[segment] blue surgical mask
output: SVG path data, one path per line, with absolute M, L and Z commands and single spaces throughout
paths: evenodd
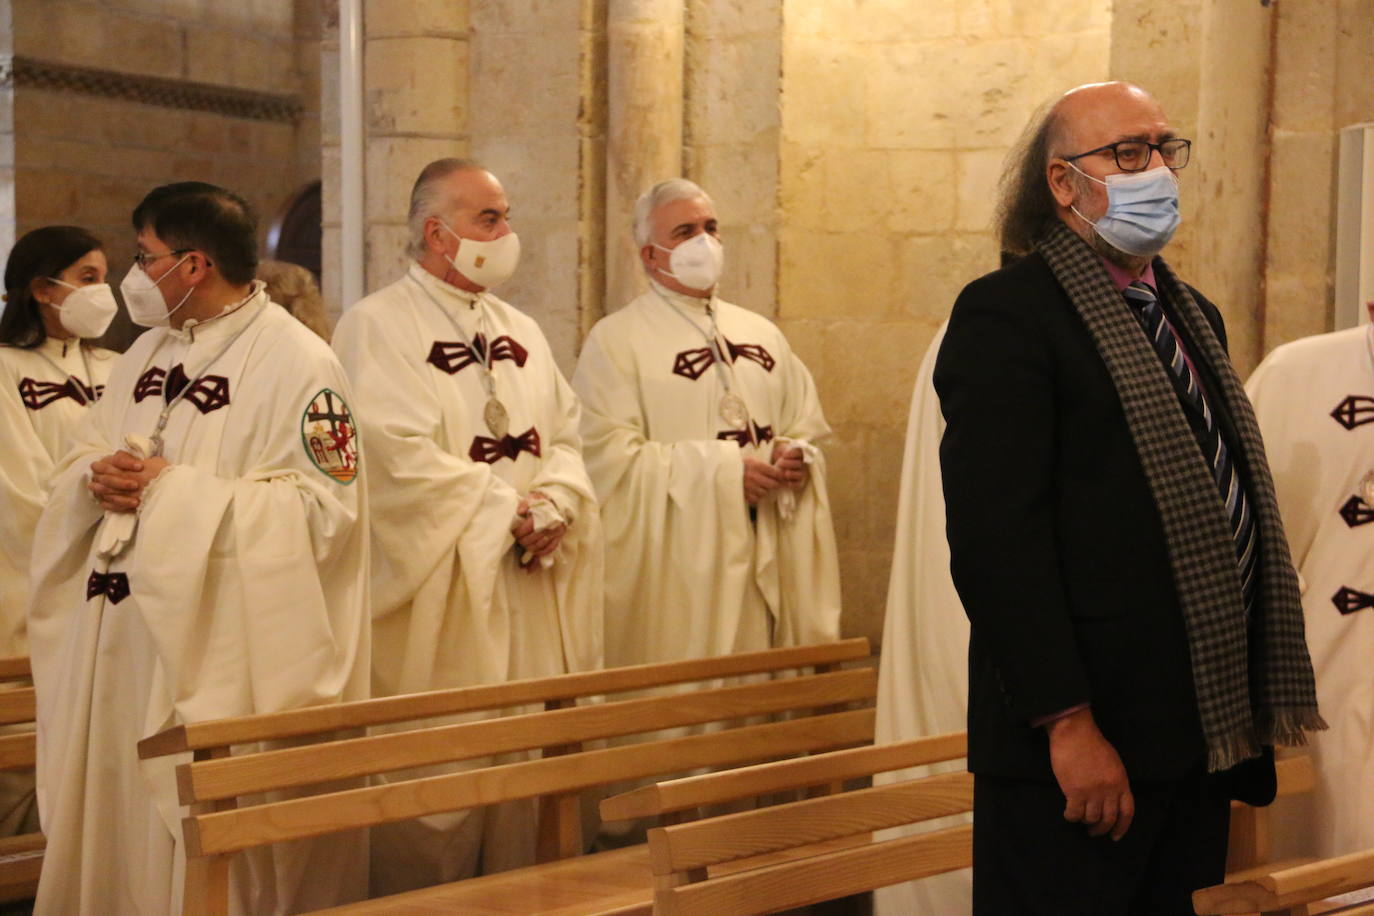
M 1089 220 L 1073 206 L 1073 212 L 1094 228 L 1099 236 L 1114 247 L 1128 254 L 1143 257 L 1151 257 L 1158 253 L 1171 239 L 1180 222 L 1177 180 L 1171 170 L 1165 166 L 1142 172 L 1111 174 L 1103 181 L 1086 174 L 1073 163 L 1069 163 L 1080 174 L 1107 187 L 1108 205 L 1106 213 L 1096 222 Z

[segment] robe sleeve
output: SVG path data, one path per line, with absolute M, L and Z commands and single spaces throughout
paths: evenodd
M 254 417 L 250 442 L 222 444 L 221 451 L 247 456 L 235 477 L 217 473 L 212 461 L 174 464 L 146 490 L 127 573 L 164 671 L 164 687 L 181 721 L 275 711 L 344 700 L 354 677 L 365 671 L 368 648 L 366 502 L 362 462 L 350 482 L 331 476 L 314 463 L 303 441 L 302 416 L 315 397 L 326 388 L 351 405 L 351 393 L 341 368 L 326 350 L 313 361 L 294 350 L 270 346 L 261 359 L 251 359 L 233 407 Z
M 649 439 L 642 399 L 645 385 L 641 384 L 629 342 L 613 339 L 604 324 L 594 328 L 584 346 L 574 377 L 573 387 L 582 401 L 582 428 L 587 467 L 597 495 L 604 505 L 614 499 L 624 499 L 629 506 L 661 506 L 664 496 L 687 512 L 703 511 L 731 493 L 743 513 L 743 465 L 740 448 L 732 441 L 710 439 L 660 442 Z M 611 514 L 605 517 L 608 542 L 617 541 Z
M 34 533 L 45 502 L 47 486 L 54 468 L 52 460 L 34 428 L 17 388 L 18 380 L 7 366 L 0 369 L 0 428 L 3 432 L 3 454 L 0 458 L 0 607 L 2 611 L 0 640 L 14 652 L 21 652 L 27 588 L 23 584 L 27 578 Z M 7 582 L 10 576 L 17 577 L 17 581 Z
M 493 560 L 515 543 L 510 529 L 521 495 L 493 472 L 491 466 L 444 450 L 443 408 L 403 323 L 364 306 L 349 312 L 336 330 L 333 343 L 357 391 L 356 411 L 370 468 L 374 570 L 373 617 L 380 618 L 407 606 L 435 569 L 453 561 L 456 549 L 467 590 L 479 606 L 489 603 L 498 570 Z M 566 433 L 560 429 L 557 445 L 567 448 Z
M 107 396 L 98 401 L 73 428 L 69 450 L 56 464 L 48 497 L 33 535 L 33 551 L 29 567 L 31 591 L 28 612 L 30 652 L 38 698 L 40 719 L 43 715 L 44 698 L 50 695 L 41 685 L 53 682 L 61 665 L 73 594 L 91 571 L 90 556 L 93 536 L 105 514 L 88 489 L 91 462 L 115 452 L 113 427 L 119 420 L 107 387 Z
M 551 431 L 539 471 L 531 482 L 529 489 L 541 491 L 551 499 L 570 523 L 594 508 L 595 496 L 584 460 L 580 427 L 582 407 L 578 398 L 555 365 L 551 353 L 547 353 L 547 361 L 551 369 L 555 399 L 554 413 L 557 419 L 557 427 Z
M 805 488 L 796 494 L 796 505 L 789 520 L 780 519 L 776 496 L 763 501 L 757 514 L 756 579 L 774 615 L 774 644 L 780 646 L 813 644 L 839 639 L 842 605 L 838 559 L 828 487 L 825 453 L 818 447 Z M 780 417 L 781 435 L 788 438 L 815 440 L 830 434 L 811 373 L 778 333 L 778 369 L 784 373 Z
M 1293 378 L 1285 363 L 1285 352 L 1281 347 L 1263 360 L 1246 382 L 1246 391 L 1252 403 L 1264 442 L 1266 457 L 1273 477 L 1284 530 L 1289 542 L 1294 565 L 1301 571 L 1306 561 L 1318 528 L 1319 516 L 1315 510 L 1323 476 L 1312 469 L 1317 450 L 1311 439 L 1301 435 L 1302 424 L 1295 421 L 1291 407 L 1294 403 Z

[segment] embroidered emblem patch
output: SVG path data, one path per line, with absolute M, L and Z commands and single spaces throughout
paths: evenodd
M 1344 428 L 1348 431 L 1367 423 L 1374 422 L 1374 398 L 1356 395 L 1351 395 L 1344 398 L 1329 414 Z
M 193 387 L 185 396 L 185 400 L 191 403 L 204 415 L 230 404 L 230 386 L 227 377 L 216 375 L 208 375 L 198 378 L 192 383 L 181 364 L 177 364 L 167 371 L 159 367 L 151 367 L 139 378 L 134 391 L 134 399 L 137 404 L 149 397 L 162 397 L 168 403 L 179 394 L 189 383 Z
M 87 585 L 87 601 L 102 595 L 106 596 L 112 604 L 118 604 L 131 593 L 127 574 L 122 572 L 110 573 L 103 573 L 93 570 L 88 578 Z
M 682 351 L 675 356 L 672 373 L 696 381 L 716 360 L 716 354 L 711 347 L 701 347 Z M 726 347 L 726 354 L 731 364 L 742 358 L 757 363 L 767 372 L 771 372 L 775 365 L 775 360 L 761 344 L 736 344 L 721 335 Z
M 1349 527 L 1355 527 L 1374 522 L 1374 507 L 1367 506 L 1359 496 L 1352 496 L 1338 509 L 1339 514 Z
M 356 427 L 347 404 L 338 393 L 326 388 L 314 395 L 302 415 L 301 424 L 302 443 L 307 454 L 318 469 L 340 483 L 351 484 L 357 475 L 358 461 L 356 442 Z
M 1347 615 L 1366 608 L 1374 607 L 1374 596 L 1343 586 L 1332 596 L 1332 602 L 1342 615 Z
M 482 362 L 485 358 L 487 344 L 485 336 L 480 333 L 474 338 L 472 349 L 464 342 L 434 341 L 426 361 L 447 374 L 455 374 L 467 366 Z M 508 335 L 500 335 L 493 340 L 491 346 L 491 361 L 510 360 L 518 367 L 522 369 L 528 358 L 528 350 Z
M 62 383 L 45 382 L 26 377 L 19 382 L 18 389 L 22 401 L 29 410 L 39 410 L 64 398 L 70 398 L 80 405 L 88 404 L 99 398 L 104 386 L 96 386 L 92 388 L 73 377 Z
M 499 439 L 480 436 L 475 436 L 468 452 L 472 461 L 494 464 L 503 458 L 516 461 L 521 452 L 527 452 L 536 458 L 541 457 L 541 440 L 536 427 L 530 427 L 527 431 L 519 436 L 506 435 Z

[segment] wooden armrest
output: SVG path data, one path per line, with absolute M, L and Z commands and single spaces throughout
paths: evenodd
M 641 787 L 603 800 L 600 805 L 602 819 L 609 821 L 661 815 L 719 803 L 847 780 L 915 766 L 961 758 L 967 754 L 967 734 L 960 732 L 877 746 L 868 746 L 678 779 Z
M 190 751 L 289 738 L 494 709 L 505 709 L 545 702 L 595 696 L 676 684 L 841 663 L 867 657 L 870 651 L 867 638 L 855 638 L 834 643 L 612 669 L 383 698 L 177 726 L 139 741 L 139 757 L 149 758 Z
M 31 664 L 28 656 L 13 656 L 0 658 L 0 681 L 21 679 L 31 677 Z
M 36 699 L 33 687 L 17 687 L 10 689 L 0 688 L 0 725 L 4 725 L 34 722 L 36 717 Z
M 1195 891 L 1192 898 L 1198 914 L 1234 914 L 1272 911 L 1374 886 L 1374 848 L 1342 856 L 1269 871 L 1239 882 L 1231 882 Z
M 972 809 L 973 775 L 965 772 L 939 775 L 653 829 L 648 836 L 656 875 L 684 872 L 742 858 L 910 824 L 967 811 Z
M 804 906 L 897 883 L 965 868 L 971 864 L 972 825 L 963 825 L 845 849 L 841 849 L 784 863 L 667 888 L 660 884 L 656 896 L 655 914 L 690 913 L 717 916 L 748 916 Z
M 34 732 L 20 733 L 0 736 L 0 771 L 32 768 L 36 762 L 36 736 Z

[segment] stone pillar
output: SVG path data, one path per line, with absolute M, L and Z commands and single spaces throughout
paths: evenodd
M 583 0 L 523 5 L 504 0 L 470 0 L 472 80 L 468 120 L 471 154 L 501 178 L 512 206 L 512 224 L 522 239 L 522 264 L 513 279 L 498 290 L 500 296 L 538 320 L 564 373 L 572 374 L 583 330 L 583 315 L 590 300 L 600 305 L 601 249 L 604 239 L 604 212 L 599 179 L 604 169 L 604 146 L 596 141 L 604 133 L 604 0 Z M 588 190 L 596 196 L 589 207 Z
M 782 33 L 782 0 L 751 0 L 747 3 L 693 0 L 687 4 L 685 59 L 684 173 L 712 194 L 721 220 L 721 231 L 727 254 L 721 292 L 728 300 L 772 317 L 778 312 L 777 253 Z
M 1374 39 L 1374 1 L 1346 0 L 1339 3 L 1278 4 L 1273 107 L 1270 125 L 1272 152 L 1268 190 L 1269 211 L 1265 274 L 1264 348 L 1268 349 L 1293 339 L 1333 329 L 1335 214 L 1333 205 L 1338 153 L 1337 131 L 1352 124 L 1374 121 L 1374 61 L 1368 50 Z
M 375 290 L 397 278 L 407 265 L 407 210 L 411 187 L 422 166 L 437 158 L 468 155 L 468 0 L 367 0 L 364 10 L 365 197 L 366 293 Z M 336 0 L 326 0 L 322 49 L 323 261 L 325 299 L 336 318 L 340 307 L 340 264 L 339 50 L 338 11 Z
M 467 0 L 368 0 L 365 9 L 365 126 L 366 136 L 365 194 L 367 263 L 365 286 L 369 292 L 397 279 L 407 266 L 407 213 L 410 192 L 417 174 L 429 161 L 448 156 L 465 156 L 469 153 L 468 132 L 469 48 Z
M 682 0 L 609 0 L 607 20 L 609 101 L 606 152 L 605 236 L 606 270 L 604 308 L 607 312 L 621 306 L 643 289 L 642 268 L 630 233 L 636 197 L 655 182 L 682 174 L 684 5 Z
M 1172 123 L 1195 142 L 1192 163 L 1180 175 L 1184 223 L 1165 254 L 1173 267 L 1219 306 L 1226 322 L 1232 359 L 1243 378 L 1260 358 L 1265 289 L 1261 280 L 1266 235 L 1272 33 L 1276 7 L 1215 0 L 1191 0 L 1162 7 L 1146 0 L 1119 0 L 1113 12 L 1112 76 L 1137 82 L 1158 97 Z
M 9 252 L 16 240 L 14 123 L 13 118 L 14 87 L 6 81 L 0 81 L 0 251 Z M 0 59 L 8 60 L 13 52 L 10 0 L 0 0 Z

